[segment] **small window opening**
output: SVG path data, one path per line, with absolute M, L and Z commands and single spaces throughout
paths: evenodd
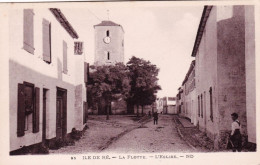
M 107 59 L 110 60 L 110 52 L 107 52 Z

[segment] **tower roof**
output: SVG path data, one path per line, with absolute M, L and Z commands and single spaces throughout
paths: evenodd
M 103 21 L 100 23 L 96 25 L 93 26 L 122 26 L 111 21 L 106 20 L 104 21 Z
M 122 26 L 121 25 L 114 22 L 107 20 L 105 20 L 100 23 L 96 25 L 94 25 L 94 29 L 96 26 L 117 26 L 121 27 L 123 31 L 124 31 Z

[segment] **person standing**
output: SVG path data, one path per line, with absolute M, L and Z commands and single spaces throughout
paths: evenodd
M 234 152 L 239 151 L 237 152 L 241 152 L 242 148 L 242 138 L 240 130 L 241 129 L 241 125 L 238 119 L 238 114 L 236 113 L 232 113 L 231 116 L 233 121 L 231 125 L 231 129 L 232 129 L 230 137 L 230 140 L 232 144 L 232 151 Z
M 156 111 L 153 115 L 154 119 L 154 126 L 156 124 L 157 126 L 158 122 L 158 113 Z

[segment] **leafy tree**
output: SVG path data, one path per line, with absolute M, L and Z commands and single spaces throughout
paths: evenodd
M 88 84 L 89 92 L 91 95 L 92 102 L 99 102 L 103 99 L 104 99 L 106 106 L 107 121 L 109 118 L 109 105 L 111 105 L 111 102 L 120 98 L 127 99 L 130 88 L 127 67 L 122 63 L 118 63 L 114 65 L 92 66 L 90 67 L 92 71 L 91 72 L 90 71 Z
M 139 115 L 139 106 L 142 106 L 142 115 L 143 113 L 143 107 L 146 105 L 152 105 L 156 98 L 155 94 L 158 93 L 156 92 L 162 88 L 157 84 L 158 78 L 157 78 L 159 71 L 159 69 L 153 64 L 149 61 L 142 59 L 133 56 L 129 61 L 127 64 L 127 67 L 129 71 L 130 83 L 131 89 L 129 93 L 129 98 L 128 96 L 127 101 L 132 103 L 136 105 L 137 107 L 137 115 Z

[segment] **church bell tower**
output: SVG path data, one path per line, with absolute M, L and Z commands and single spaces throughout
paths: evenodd
M 122 26 L 111 21 L 107 20 L 108 21 L 102 21 L 100 24 L 94 25 L 95 33 L 95 54 L 94 65 L 99 65 L 97 66 L 104 65 L 113 65 L 116 63 L 120 62 L 124 63 L 124 31 Z

